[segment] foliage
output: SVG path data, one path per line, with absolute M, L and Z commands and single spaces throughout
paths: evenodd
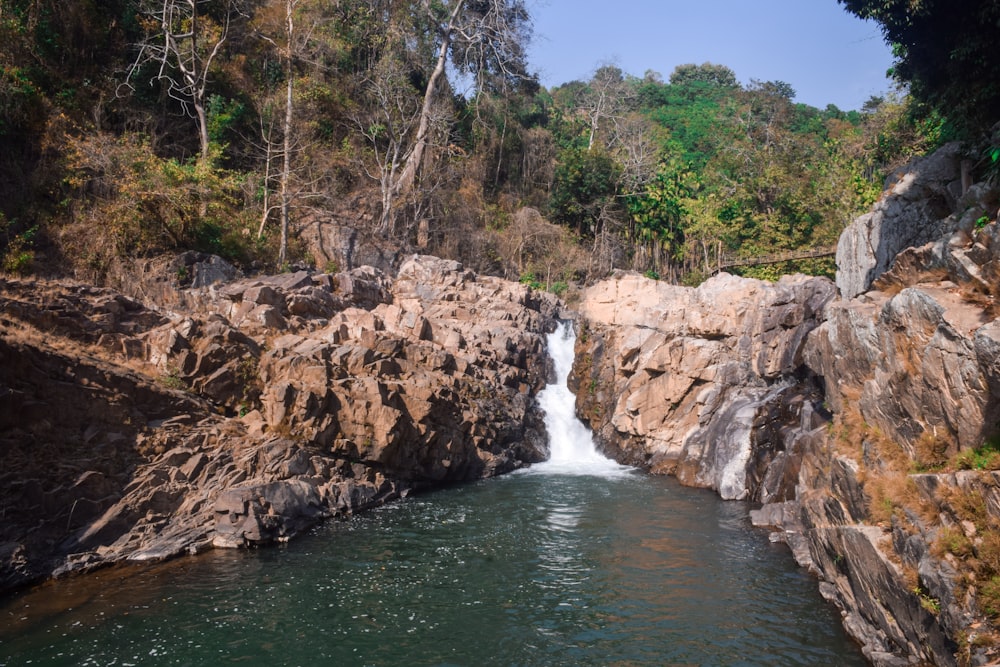
M 237 262 L 246 261 L 252 252 L 248 221 L 240 212 L 241 179 L 238 174 L 215 167 L 212 161 L 198 160 L 183 161 L 155 156 L 144 139 L 130 135 L 119 137 L 99 134 L 72 141 L 66 157 L 67 169 L 66 185 L 72 195 L 80 200 L 75 217 L 80 226 L 91 230 L 70 243 L 77 256 L 86 257 L 89 264 L 99 273 L 116 257 L 140 257 L 178 250 L 193 249 L 214 253 Z M 218 155 L 220 149 L 215 145 L 212 155 Z
M 963 450 L 954 457 L 953 462 L 953 467 L 960 470 L 995 470 L 1000 469 L 1000 443 L 991 441 L 978 448 Z
M 543 289 L 543 283 L 537 279 L 534 273 L 528 272 L 521 275 L 519 279 L 520 283 L 528 286 L 534 289 Z
M 602 214 L 608 207 L 614 205 L 620 167 L 605 151 L 570 148 L 560 154 L 554 174 L 550 208 L 554 219 L 571 227 L 581 236 L 593 237 L 601 227 Z
M 0 236 L 6 237 L 6 249 L 2 256 L 2 268 L 4 272 L 21 275 L 30 273 L 35 257 L 33 248 L 35 236 L 38 232 L 38 227 L 34 226 L 17 233 L 13 231 L 17 226 L 14 221 L 7 221 L 4 216 L 0 213 Z
M 731 69 L 725 66 L 706 62 L 701 65 L 689 64 L 678 65 L 670 75 L 670 85 L 683 87 L 701 84 L 710 87 L 735 89 L 738 85 L 736 75 Z
M 640 80 L 612 64 L 601 64 L 588 79 L 540 90 L 526 57 L 531 31 L 530 4 L 522 0 L 325 2 L 320 0 L 79 0 L 0 0 L 0 205 L 10 223 L 0 235 L 8 267 L 21 271 L 45 261 L 65 262 L 54 269 L 106 280 L 110 267 L 134 257 L 195 247 L 237 260 L 272 259 L 277 227 L 298 230 L 340 220 L 395 250 L 431 252 L 460 259 L 472 267 L 514 278 L 529 273 L 547 290 L 599 276 L 612 268 L 631 268 L 676 283 L 695 284 L 715 270 L 721 256 L 747 257 L 768 250 L 831 245 L 847 222 L 876 200 L 887 172 L 946 138 L 952 115 L 926 113 L 927 101 L 888 95 L 854 111 L 795 104 L 792 87 L 778 80 L 741 86 L 734 71 L 721 63 L 681 64 L 666 78 L 649 71 Z M 830 260 L 807 260 L 741 270 L 768 280 L 790 271 L 830 274 Z M 325 248 L 316 261 L 331 259 Z
M 1000 103 L 1000 53 L 995 47 L 996 27 L 1000 22 L 1000 6 L 993 0 L 970 0 L 957 6 L 951 3 L 904 0 L 838 0 L 849 11 L 862 19 L 873 19 L 880 24 L 886 41 L 892 45 L 895 62 L 890 72 L 900 82 L 909 85 L 910 92 L 919 103 L 947 119 L 966 137 L 977 141 L 996 122 Z

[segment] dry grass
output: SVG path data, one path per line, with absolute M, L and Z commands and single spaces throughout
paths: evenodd
M 882 275 L 874 281 L 873 288 L 890 297 L 895 296 L 904 289 L 922 283 L 936 283 L 951 279 L 949 272 L 946 268 L 920 269 L 913 267 L 900 267 Z
M 928 471 L 938 470 L 944 467 L 952 456 L 957 452 L 957 445 L 949 438 L 936 435 L 929 431 L 925 431 L 914 445 L 915 457 L 915 463 L 918 469 Z
M 942 494 L 943 508 L 952 516 L 957 524 L 940 530 L 932 547 L 932 553 L 941 559 L 950 554 L 960 562 L 957 584 L 961 592 L 975 587 L 978 608 L 994 623 L 1000 621 L 1000 522 L 988 513 L 986 499 L 979 488 L 966 492 L 957 488 L 950 488 Z M 986 634 L 990 637 L 996 638 L 991 632 Z
M 975 552 L 973 543 L 965 533 L 959 526 L 948 526 L 940 529 L 932 547 L 932 553 L 939 558 L 943 558 L 949 553 L 960 559 L 966 559 L 973 556 Z
M 0 321 L 0 335 L 14 342 L 21 343 L 48 352 L 72 358 L 89 358 L 126 368 L 153 381 L 160 381 L 163 374 L 159 369 L 142 359 L 131 357 L 102 345 L 91 343 L 60 335 L 48 330 L 42 330 L 23 320 L 6 318 Z
M 870 429 L 857 407 L 860 396 L 860 391 L 853 392 L 844 391 L 843 396 L 845 404 L 843 410 L 835 415 L 832 428 L 835 434 L 834 447 L 837 453 L 860 461 L 863 457 L 863 445 L 866 435 Z
M 921 522 L 932 523 L 937 519 L 937 508 L 922 492 L 907 472 L 895 470 L 888 470 L 878 474 L 867 473 L 864 482 L 865 493 L 869 500 L 868 508 L 870 521 L 880 525 L 889 525 L 893 517 L 910 525 L 912 516 L 918 517 Z

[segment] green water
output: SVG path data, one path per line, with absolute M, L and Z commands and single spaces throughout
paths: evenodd
M 25 665 L 864 665 L 858 650 L 842 633 L 838 614 L 819 598 L 814 580 L 795 566 L 785 548 L 768 543 L 766 534 L 749 526 L 747 504 L 722 502 L 711 493 L 680 488 L 671 480 L 621 472 L 592 475 L 541 474 L 528 472 L 415 497 L 345 522 L 330 522 L 285 547 L 236 552 L 218 551 L 153 567 L 109 570 L 90 576 L 50 583 L 0 603 L 0 665 Z

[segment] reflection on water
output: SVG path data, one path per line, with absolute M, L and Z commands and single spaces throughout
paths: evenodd
M 286 547 L 238 552 L 218 551 L 153 567 L 108 570 L 91 576 L 52 582 L 0 604 L 0 665 L 209 665 L 221 664 L 318 665 L 863 665 L 857 650 L 841 633 L 838 615 L 818 598 L 815 581 L 795 568 L 788 553 L 748 526 L 746 504 L 721 502 L 710 493 L 678 488 L 671 480 L 635 474 L 606 477 L 519 474 L 414 498 L 348 521 L 330 523 Z

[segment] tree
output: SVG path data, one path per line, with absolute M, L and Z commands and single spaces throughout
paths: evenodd
M 507 82 L 521 78 L 527 78 L 524 47 L 530 32 L 529 16 L 522 0 L 420 0 L 420 5 L 438 45 L 436 60 L 427 81 L 413 145 L 403 167 L 393 185 L 393 198 L 410 190 L 416 181 L 423 164 L 429 141 L 437 98 L 441 90 L 449 55 L 457 69 L 473 76 L 478 90 L 482 90 L 492 76 L 494 81 Z
M 693 84 L 702 84 L 709 87 L 720 88 L 736 88 L 738 84 L 735 74 L 731 69 L 725 66 L 706 62 L 701 65 L 689 64 L 678 65 L 672 73 L 669 80 L 671 85 L 686 86 Z
M 201 160 L 208 160 L 211 156 L 209 125 L 207 110 L 208 86 L 215 62 L 229 36 L 232 21 L 240 15 L 236 0 L 140 0 L 141 20 L 146 32 L 143 42 L 139 44 L 138 53 L 127 74 L 126 83 L 130 86 L 133 79 L 143 75 L 152 67 L 154 72 L 149 83 L 157 82 L 163 86 L 167 95 L 179 102 L 186 113 L 195 119 L 197 126 Z
M 602 150 L 572 148 L 562 152 L 555 170 L 550 206 L 555 219 L 575 228 L 580 236 L 595 238 L 602 233 L 602 223 L 606 221 L 610 210 L 614 206 L 621 169 L 612 157 Z
M 880 23 L 885 40 L 893 47 L 895 62 L 890 72 L 901 83 L 908 84 L 913 97 L 951 121 L 959 132 L 967 138 L 977 140 L 1000 118 L 1000 49 L 996 48 L 997 27 L 1000 23 L 1000 5 L 994 0 L 969 0 L 959 3 L 923 0 L 837 0 L 850 12 L 863 19 L 872 19 Z
M 637 269 L 652 269 L 662 276 L 675 273 L 674 268 L 675 261 L 683 257 L 685 242 L 684 224 L 687 214 L 687 203 L 694 195 L 697 185 L 695 175 L 676 159 L 667 158 L 662 160 L 653 176 L 640 190 L 625 197 L 630 219 L 627 232 L 633 255 L 633 266 Z
M 296 28 L 296 11 L 303 0 L 284 0 L 281 43 L 262 33 L 263 38 L 279 50 L 285 76 L 284 99 L 284 110 L 281 134 L 282 140 L 280 149 L 276 152 L 271 138 L 273 122 L 262 123 L 262 128 L 267 127 L 267 131 L 261 131 L 265 142 L 266 170 L 264 182 L 265 196 L 264 210 L 258 236 L 262 235 L 269 213 L 267 197 L 270 176 L 272 156 L 276 153 L 281 156 L 282 164 L 278 177 L 280 224 L 280 237 L 278 257 L 279 266 L 285 263 L 287 254 L 292 194 L 290 187 L 292 172 L 295 64 L 308 38 L 308 30 L 304 36 Z
M 426 135 L 435 124 L 434 103 L 428 109 L 425 102 L 423 108 L 413 94 L 407 74 L 396 59 L 384 58 L 366 81 L 366 112 L 356 116 L 355 121 L 362 135 L 367 139 L 373 157 L 374 169 L 366 162 L 362 165 L 369 177 L 378 182 L 381 199 L 381 209 L 378 230 L 381 234 L 393 234 L 395 230 L 396 201 L 407 192 L 403 191 L 401 171 L 415 160 L 416 145 L 408 143 L 414 128 L 419 124 Z
M 603 121 L 616 122 L 626 110 L 629 101 L 634 95 L 634 90 L 628 83 L 621 69 L 613 65 L 605 65 L 598 68 L 588 85 L 581 95 L 579 106 L 589 121 L 588 150 L 592 150 Z

